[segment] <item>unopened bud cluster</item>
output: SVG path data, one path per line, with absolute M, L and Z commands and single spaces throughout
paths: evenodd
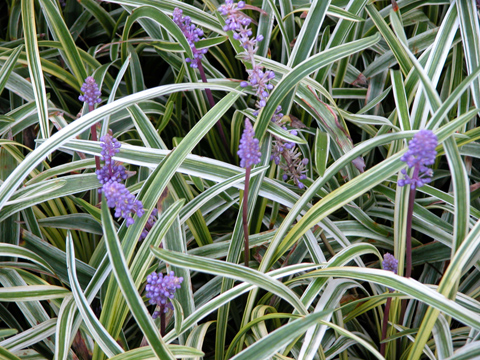
M 424 130 L 419 131 L 409 143 L 409 149 L 401 158 L 402 161 L 406 162 L 410 168 L 414 168 L 412 177 L 408 176 L 406 169 L 404 169 L 400 172 L 404 175 L 404 179 L 398 180 L 398 185 L 401 186 L 410 185 L 411 189 L 419 188 L 425 184 L 430 182 L 434 171 L 426 166 L 434 164 L 437 153 L 435 149 L 438 143 L 436 135 L 430 130 Z
M 306 166 L 309 161 L 307 158 L 302 158 L 302 155 L 294 142 L 288 142 L 274 135 L 273 145 L 271 158 L 284 172 L 282 176 L 285 182 L 289 179 L 293 180 L 294 184 L 302 190 L 305 186 L 301 181 L 307 178 L 306 174 L 307 170 Z M 283 114 L 281 113 L 282 107 L 278 106 L 274 115 L 271 120 L 285 130 L 287 130 Z M 297 130 L 291 130 L 290 134 L 297 136 L 298 134 Z
M 384 256 L 384 261 L 383 259 L 382 265 L 384 270 L 391 271 L 397 274 L 398 268 L 398 261 L 392 254 L 388 253 L 387 252 Z M 388 288 L 389 291 L 394 291 L 394 289 L 392 288 Z
M 183 281 L 183 277 L 176 277 L 173 271 L 164 276 L 162 273 L 158 273 L 153 272 L 147 276 L 146 296 L 149 300 L 149 303 L 160 307 L 160 310 L 166 313 L 169 309 L 173 310 L 173 306 L 169 300 L 173 298 L 176 290 L 180 288 Z M 160 311 L 155 311 L 152 315 L 154 319 L 161 315 Z
M 81 91 L 85 94 L 79 96 L 79 100 L 83 102 L 85 102 L 90 106 L 94 106 L 94 104 L 99 103 L 101 102 L 100 95 L 101 97 L 101 92 L 98 87 L 93 77 L 92 76 L 88 76 L 83 84 L 81 88 Z
M 206 54 L 208 50 L 206 49 L 196 49 L 195 43 L 202 39 L 204 33 L 202 29 L 198 28 L 193 24 L 191 22 L 191 18 L 188 16 L 183 16 L 183 12 L 180 8 L 175 8 L 173 12 L 173 20 L 182 31 L 186 38 L 189 44 L 193 54 L 193 59 L 186 58 L 186 62 L 190 62 L 190 67 L 194 68 L 198 68 L 198 65 L 202 58 L 204 54 Z
M 388 253 L 387 252 L 384 256 L 384 259 L 382 263 L 384 270 L 391 271 L 397 274 L 398 268 L 398 261 L 392 254 Z

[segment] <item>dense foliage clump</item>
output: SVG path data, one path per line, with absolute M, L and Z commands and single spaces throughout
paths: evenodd
M 213 2 L 130 0 L 8 0 L 0 3 L 0 336 L 1 359 L 231 359 L 406 359 L 474 359 L 480 357 L 480 284 L 478 256 L 480 248 L 480 123 L 480 18 L 478 1 L 429 2 L 425 1 L 237 1 Z

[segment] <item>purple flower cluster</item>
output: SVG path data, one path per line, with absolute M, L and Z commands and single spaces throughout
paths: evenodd
M 96 171 L 97 177 L 100 183 L 103 185 L 109 182 L 117 182 L 119 183 L 127 178 L 126 169 L 121 165 L 115 165 L 112 157 L 120 151 L 121 143 L 115 138 L 114 138 L 109 134 L 105 135 L 100 138 L 102 151 L 101 152 L 101 160 L 104 161 L 104 167 Z
M 183 17 L 183 12 L 180 8 L 175 8 L 173 12 L 173 20 L 182 31 L 186 38 L 191 48 L 193 55 L 193 59 L 186 58 L 186 62 L 190 62 L 190 66 L 193 68 L 198 68 L 198 65 L 202 58 L 204 54 L 206 54 L 208 50 L 206 49 L 196 49 L 195 43 L 202 39 L 204 32 L 191 23 L 191 18 L 188 16 Z
M 132 212 L 133 213 L 140 217 L 144 214 L 143 206 L 141 201 L 135 199 L 135 196 L 129 192 L 125 185 L 114 181 L 109 181 L 101 188 L 106 198 L 108 207 L 115 208 L 115 217 L 123 217 L 126 221 L 126 227 L 134 224 L 134 220 L 131 216 Z
M 434 164 L 436 155 L 437 153 L 435 149 L 438 143 L 436 135 L 430 130 L 424 130 L 419 131 L 409 143 L 409 149 L 401 158 L 402 161 L 406 162 L 409 167 L 414 169 L 412 177 L 408 176 L 406 168 L 401 171 L 405 178 L 398 181 L 398 185 L 401 186 L 410 185 L 411 189 L 414 189 L 422 186 L 425 184 L 430 182 L 434 171 L 426 166 Z
M 261 159 L 261 153 L 259 150 L 259 140 L 254 137 L 255 135 L 251 122 L 246 118 L 245 121 L 245 128 L 241 137 L 240 142 L 239 149 L 237 153 L 240 158 L 240 167 L 246 168 L 259 163 Z
M 125 168 L 121 165 L 116 165 L 112 158 L 118 152 L 121 145 L 112 135 L 108 134 L 100 138 L 102 150 L 101 154 L 101 158 L 104 163 L 104 167 L 96 171 L 97 177 L 99 181 L 103 186 L 101 191 L 105 196 L 108 207 L 115 208 L 115 217 L 123 217 L 126 221 L 127 227 L 133 224 L 134 220 L 131 214 L 135 214 L 139 217 L 143 216 L 144 212 L 143 205 L 140 201 L 135 198 L 121 182 L 127 178 L 127 174 Z
M 268 91 L 273 89 L 273 85 L 268 83 L 272 79 L 275 77 L 274 72 L 268 70 L 264 71 L 260 65 L 254 65 L 254 68 L 251 70 L 247 70 L 249 82 L 243 80 L 240 85 L 243 87 L 250 85 L 255 89 L 257 98 L 258 98 L 257 105 L 260 109 L 261 108 L 266 106 L 266 101 L 269 95 Z
M 387 252 L 384 256 L 384 261 L 383 259 L 382 265 L 384 270 L 391 271 L 397 274 L 398 268 L 398 261 L 392 254 L 388 253 Z M 394 291 L 394 289 L 392 288 L 388 288 L 389 291 Z
M 158 210 L 157 208 L 154 208 L 148 219 L 143 231 L 142 232 L 140 237 L 140 241 L 141 240 L 145 239 L 151 229 L 157 220 Z
M 388 253 L 387 253 L 384 255 L 384 259 L 382 263 L 384 270 L 391 271 L 397 274 L 398 268 L 398 261 L 392 254 Z
M 286 141 L 276 136 L 274 136 L 271 159 L 284 171 L 283 176 L 283 180 L 286 181 L 290 178 L 301 190 L 306 186 L 300 181 L 306 179 L 307 177 L 305 173 L 307 172 L 306 166 L 309 161 L 306 157 L 302 159 L 302 155 L 297 148 L 295 143 Z M 278 106 L 274 115 L 271 120 L 285 130 L 287 130 L 284 119 L 281 106 Z M 298 134 L 297 130 L 291 130 L 290 134 L 297 136 Z M 282 162 L 282 157 L 285 161 Z
M 173 298 L 176 290 L 180 288 L 184 278 L 175 276 L 173 271 L 163 277 L 162 273 L 158 273 L 153 272 L 147 276 L 146 295 L 149 300 L 149 304 L 154 304 L 160 306 L 161 310 L 166 313 L 169 309 L 173 310 L 173 306 L 168 300 Z M 160 315 L 160 311 L 156 311 L 152 314 L 154 319 Z
M 269 95 L 269 90 L 273 90 L 273 85 L 268 82 L 275 77 L 274 71 L 265 70 L 261 65 L 255 63 L 254 56 L 257 50 L 257 43 L 263 40 L 263 35 L 252 37 L 253 33 L 249 26 L 252 20 L 241 11 L 245 6 L 245 2 L 241 1 L 235 4 L 232 0 L 226 0 L 224 4 L 220 6 L 218 10 L 222 15 L 227 17 L 225 21 L 226 25 L 222 28 L 226 31 L 234 31 L 233 38 L 240 41 L 242 46 L 247 52 L 253 67 L 251 70 L 247 70 L 248 75 L 248 81 L 242 81 L 241 84 L 242 87 L 252 86 L 255 90 L 258 99 L 256 105 L 259 108 L 265 107 L 267 99 Z
M 83 102 L 85 102 L 90 106 L 94 106 L 94 104 L 102 102 L 101 101 L 100 97 L 101 95 L 101 91 L 99 91 L 98 86 L 92 76 L 88 76 L 85 81 L 81 88 L 81 90 L 84 94 L 85 95 L 80 95 L 78 99 Z
M 219 12 L 224 16 L 227 16 L 227 19 L 225 21 L 226 25 L 223 27 L 224 31 L 234 30 L 238 30 L 243 26 L 247 26 L 251 23 L 251 19 L 245 16 L 240 10 L 245 7 L 245 2 L 241 1 L 237 3 L 234 3 L 233 0 L 226 0 L 225 3 L 218 8 Z

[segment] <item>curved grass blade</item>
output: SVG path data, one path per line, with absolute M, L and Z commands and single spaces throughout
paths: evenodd
M 302 318 L 293 321 L 276 330 L 247 348 L 247 349 L 233 357 L 232 360 L 263 360 L 268 358 L 276 353 L 276 351 L 307 331 L 312 326 L 320 322 L 323 317 L 329 313 L 331 313 L 331 310 L 307 315 Z
M 0 301 L 10 302 L 27 301 L 36 301 L 47 300 L 63 298 L 71 293 L 65 288 L 59 286 L 49 285 L 31 285 L 29 286 L 17 286 L 2 288 L 0 288 Z
M 328 327 L 339 333 L 339 334 L 352 339 L 358 344 L 362 345 L 373 354 L 376 358 L 380 360 L 384 360 L 384 357 L 377 351 L 375 347 L 361 337 L 356 335 L 352 332 L 348 331 L 343 327 L 339 326 L 336 324 L 330 322 L 322 321 L 323 324 Z
M 138 197 L 142 201 L 145 212 L 150 213 L 156 205 L 164 190 L 180 166 L 187 156 L 219 119 L 233 104 L 239 97 L 239 93 L 231 92 L 218 102 L 194 127 L 185 137 L 176 149 L 169 154 L 156 168 L 143 185 Z M 126 259 L 130 262 L 140 236 L 148 219 L 144 216 L 136 220 L 134 224 L 127 229 L 123 224 L 120 228 L 118 233 L 124 240 L 122 244 Z M 119 291 L 117 282 L 113 278 L 109 284 L 105 306 L 111 309 Z M 113 310 L 109 312 L 102 312 L 101 321 L 111 325 L 114 321 Z M 119 331 L 119 327 L 113 327 L 108 330 L 114 332 Z
M 194 313 L 184 320 L 181 331 L 182 333 L 193 326 L 199 321 L 210 314 L 214 312 L 219 308 L 241 295 L 255 288 L 257 286 L 244 283 L 234 287 L 218 296 L 212 300 L 198 308 Z M 301 264 L 284 267 L 267 273 L 272 279 L 276 279 L 292 275 L 318 267 L 318 265 L 306 264 Z M 173 331 L 165 336 L 165 341 L 169 342 L 181 334 Z
M 301 28 L 300 32 L 296 38 L 295 46 L 292 50 L 287 66 L 294 67 L 304 60 L 309 56 L 318 37 L 318 33 L 323 23 L 327 12 L 330 7 L 330 0 L 313 0 L 310 6 L 307 17 Z
M 7 339 L 1 342 L 0 341 L 0 346 L 8 350 L 15 352 L 19 350 L 25 349 L 51 336 L 56 332 L 57 324 L 57 318 L 53 318 L 34 326 L 29 329 Z
M 288 288 L 280 282 L 274 280 L 265 274 L 249 268 L 235 264 L 212 259 L 208 259 L 176 252 L 171 252 L 161 249 L 151 248 L 152 253 L 162 260 L 176 266 L 212 274 L 223 276 L 228 278 L 247 282 L 255 285 L 261 288 L 266 289 L 289 302 L 300 314 L 306 314 L 307 310 L 296 295 Z
M 62 46 L 60 53 L 68 66 L 71 70 L 77 79 L 79 85 L 80 87 L 87 76 L 87 73 L 78 49 L 71 35 L 70 31 L 63 20 L 63 18 L 53 0 L 40 0 L 41 5 L 50 30 L 55 40 L 60 42 Z
M 471 310 L 452 301 L 425 285 L 411 278 L 404 278 L 389 271 L 374 269 L 344 266 L 346 267 L 340 267 L 316 270 L 307 274 L 298 276 L 297 281 L 304 278 L 323 277 L 342 277 L 372 282 L 382 285 L 386 287 L 390 287 L 439 310 L 476 329 L 480 329 L 480 315 Z
M 66 360 L 68 356 L 71 342 L 71 338 L 74 316 L 76 310 L 76 306 L 75 301 L 73 296 L 67 296 L 63 301 L 58 315 L 58 319 L 57 328 L 55 334 L 55 355 L 54 360 Z
M 23 48 L 23 45 L 19 46 L 13 51 L 5 62 L 0 69 L 0 96 L 8 80 L 8 78 L 13 70 L 16 64 L 19 57 L 20 53 Z
M 468 72 L 471 73 L 480 66 L 480 27 L 477 9 L 473 0 L 469 0 L 465 1 L 455 1 L 458 8 L 458 15 L 460 22 L 460 30 L 463 41 L 462 43 L 464 50 Z M 474 102 L 477 107 L 480 107 L 480 80 L 476 79 L 472 84 L 471 89 Z
M 376 44 L 380 39 L 380 34 L 338 46 L 311 57 L 299 64 L 294 69 L 281 79 L 270 95 L 267 104 L 260 113 L 259 118 L 255 125 L 255 131 L 258 138 L 263 138 L 270 121 L 274 114 L 276 109 L 285 96 L 289 93 L 294 86 L 305 77 L 317 69 L 321 68 L 342 58 L 363 50 Z
M 203 89 L 207 87 L 213 90 L 222 90 L 231 91 L 231 88 L 211 83 L 205 84 L 201 83 L 197 84 L 179 84 L 162 86 L 146 90 L 133 94 L 97 109 L 91 112 L 66 126 L 49 138 L 30 154 L 28 158 L 20 164 L 4 182 L 0 188 L 0 209 L 2 209 L 5 203 L 15 190 L 35 167 L 48 155 L 70 139 L 84 131 L 104 117 L 114 113 L 143 100 L 152 98 L 167 94 L 172 92 L 190 90 L 193 88 L 198 89 Z
M 194 6 L 184 2 L 172 0 L 164 0 L 160 2 L 153 0 L 107 0 L 107 2 L 132 6 L 136 8 L 142 6 L 152 6 L 170 15 L 172 14 L 174 9 L 177 7 L 183 10 L 184 16 L 188 16 L 193 20 L 191 21 L 199 26 L 207 28 L 221 35 L 226 35 L 226 34 L 222 27 L 214 16 L 209 14 L 204 11 L 200 11 Z
M 91 0 L 82 0 L 80 3 L 97 19 L 106 32 L 108 37 L 111 38 L 115 35 L 113 32 L 115 27 L 116 27 L 114 19 L 111 16 L 102 6 L 95 1 Z
M 452 336 L 449 324 L 445 318 L 441 313 L 436 322 L 432 333 L 435 340 L 437 356 L 439 360 L 445 359 L 453 354 L 453 345 Z
M 8 360 L 20 360 L 22 359 L 16 356 L 16 355 L 11 353 L 11 352 L 0 346 L 0 356 L 5 359 Z
M 402 71 L 405 77 L 410 71 L 412 67 L 412 63 L 408 56 L 405 52 L 401 41 L 389 27 L 383 18 L 375 7 L 371 3 L 365 8 L 368 13 L 375 24 L 379 32 L 380 32 L 395 56 Z
M 290 231 L 283 240 L 281 245 L 275 246 L 276 252 L 275 259 L 282 254 L 309 229 L 333 211 L 339 208 L 374 186 L 388 178 L 399 171 L 404 165 L 400 160 L 400 158 L 406 150 L 403 150 L 363 173 L 330 193 L 312 207 L 307 213 Z M 436 133 L 440 143 L 446 139 L 455 130 L 450 122 L 441 129 L 443 130 Z M 303 196 L 309 199 L 310 191 L 316 191 L 318 183 L 314 183 L 310 188 Z M 335 168 L 343 162 L 338 161 L 326 171 L 330 174 L 330 168 Z M 469 116 L 462 116 L 456 120 L 460 122 L 466 121 Z M 321 184 L 325 182 L 326 176 L 315 181 Z M 299 214 L 292 210 L 292 217 Z M 262 262 L 272 254 L 266 254 Z M 345 157 L 351 153 L 350 151 Z
M 193 54 L 191 48 L 186 39 L 185 36 L 177 25 L 173 21 L 170 17 L 166 15 L 161 11 L 154 7 L 148 6 L 141 6 L 143 7 L 136 8 L 129 17 L 125 24 L 122 38 L 124 42 L 128 40 L 128 36 L 132 26 L 137 21 L 142 18 L 147 18 L 153 20 L 166 29 L 167 29 L 170 34 L 177 39 L 189 58 L 193 58 Z M 122 43 L 122 54 L 126 55 L 127 48 L 126 43 Z
M 37 264 L 51 274 L 55 275 L 54 269 L 41 257 L 35 253 L 23 247 L 11 244 L 4 243 L 0 243 L 0 253 L 4 256 L 8 256 L 25 259 L 33 262 Z
M 230 178 L 211 187 L 197 196 L 191 201 L 181 210 L 180 215 L 180 222 L 183 223 L 196 211 L 200 209 L 200 207 L 216 196 L 230 188 L 236 184 L 242 182 L 245 178 L 244 172 Z M 253 177 L 263 172 L 269 167 L 266 166 L 253 168 L 250 175 L 252 177 Z
M 21 7 L 23 27 L 25 38 L 26 51 L 29 71 L 36 102 L 37 106 L 38 119 L 40 128 L 39 138 L 44 139 L 49 138 L 48 108 L 45 84 L 43 76 L 42 66 L 40 60 L 40 55 L 38 47 L 35 17 L 34 0 L 21 0 Z
M 463 346 L 459 349 L 450 357 L 445 360 L 469 360 L 478 358 L 480 355 L 480 341 L 475 341 Z
M 161 359 L 174 359 L 174 356 L 165 343 L 147 309 L 135 286 L 127 265 L 123 252 L 119 244 L 119 240 L 104 196 L 102 202 L 102 221 L 105 231 L 105 237 L 108 254 L 116 278 L 119 286 L 133 315 L 156 355 Z
M 153 350 L 149 347 L 140 347 L 115 356 L 109 359 L 112 360 L 141 360 L 145 359 L 146 360 L 157 359 Z M 178 345 L 168 345 L 168 346 L 175 358 L 186 358 L 188 359 L 196 357 L 200 357 L 205 355 L 203 352 L 191 347 L 184 346 Z
M 332 313 L 339 304 L 342 297 L 347 290 L 356 287 L 360 287 L 360 284 L 354 281 L 346 279 L 331 279 L 329 282 L 318 302 L 315 308 L 315 313 L 322 311 L 331 311 L 321 318 L 324 321 L 330 321 Z M 303 340 L 303 344 L 300 350 L 299 357 L 306 360 L 312 360 L 316 354 L 321 345 L 322 340 L 327 330 L 327 326 L 323 324 L 310 328 L 307 332 Z
M 105 329 L 99 321 L 90 307 L 89 302 L 83 292 L 77 279 L 73 240 L 69 231 L 67 236 L 66 243 L 67 264 L 69 280 L 72 288 L 72 292 L 79 312 L 86 326 L 100 348 L 104 351 L 107 356 L 112 357 L 125 351 L 123 350 Z
M 209 321 L 194 328 L 192 332 L 190 334 L 187 340 L 186 345 L 197 349 L 201 351 L 204 340 L 208 329 L 214 322 L 215 321 Z M 195 360 L 200 360 L 200 358 L 195 358 Z

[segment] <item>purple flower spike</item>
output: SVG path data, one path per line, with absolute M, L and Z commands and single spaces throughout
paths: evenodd
M 119 141 L 108 134 L 100 138 L 102 150 L 101 153 L 101 158 L 105 165 L 99 170 L 96 171 L 97 177 L 99 181 L 103 186 L 100 191 L 104 194 L 108 207 L 115 208 L 115 217 L 123 217 L 126 221 L 126 226 L 131 226 L 134 222 L 132 217 L 132 213 L 140 217 L 144 214 L 143 203 L 135 198 L 121 182 L 127 178 L 126 169 L 121 165 L 114 165 L 113 156 L 119 152 L 121 145 Z
M 101 91 L 99 91 L 98 86 L 92 76 L 88 76 L 85 81 L 81 88 L 81 90 L 84 94 L 85 95 L 80 95 L 78 99 L 83 102 L 85 102 L 90 106 L 94 106 L 94 104 L 102 102 L 101 101 L 100 97 L 101 95 Z
M 169 300 L 173 298 L 176 290 L 180 288 L 184 278 L 175 276 L 173 271 L 163 277 L 162 273 L 158 273 L 153 272 L 147 276 L 146 297 L 149 298 L 149 303 L 162 307 L 165 314 L 169 309 L 173 310 L 173 306 Z M 160 311 L 155 311 L 152 316 L 155 320 L 160 314 Z
M 259 163 L 261 159 L 261 153 L 259 150 L 259 140 L 254 137 L 255 135 L 252 125 L 248 119 L 245 119 L 245 128 L 241 137 L 240 142 L 239 149 L 237 153 L 240 158 L 240 167 L 246 168 Z
M 388 253 L 387 252 L 384 256 L 384 259 L 382 263 L 384 270 L 391 271 L 397 274 L 398 266 L 398 261 L 392 254 Z
M 276 76 L 273 71 L 263 71 L 262 67 L 256 64 L 252 70 L 246 70 L 249 75 L 249 83 L 256 91 L 256 95 L 258 98 L 257 107 L 261 108 L 266 105 L 266 101 L 269 95 L 268 89 L 269 90 L 273 89 L 273 85 L 267 83 Z
M 433 170 L 428 168 L 427 165 L 431 165 L 435 163 L 435 158 L 437 153 L 435 149 L 438 143 L 436 135 L 430 130 L 424 130 L 419 131 L 409 143 L 409 149 L 401 158 L 402 161 L 406 162 L 408 166 L 415 168 L 412 177 L 408 176 L 405 168 L 401 171 L 405 178 L 398 181 L 398 185 L 401 186 L 410 185 L 412 190 L 430 182 L 433 175 Z
M 200 50 L 195 47 L 195 43 L 202 39 L 204 34 L 203 30 L 199 29 L 195 25 L 191 23 L 191 18 L 188 16 L 183 17 L 183 12 L 180 8 L 175 8 L 173 12 L 173 20 L 182 31 L 186 38 L 188 42 L 193 53 L 193 59 L 186 58 L 186 62 L 190 62 L 190 67 L 194 68 L 198 68 L 198 65 L 202 58 L 204 54 L 206 54 L 208 50 L 206 49 L 200 49 Z
M 108 207 L 115 208 L 115 217 L 123 217 L 126 221 L 126 225 L 127 227 L 133 224 L 134 220 L 131 215 L 135 214 L 140 217 L 144 214 L 143 206 L 141 201 L 135 199 L 135 196 L 129 192 L 125 185 L 114 181 L 110 181 L 102 187 L 102 191 L 106 198 Z
M 383 259 L 382 265 L 384 270 L 391 271 L 397 274 L 398 268 L 398 261 L 392 254 L 388 253 L 387 252 L 384 256 L 384 261 Z M 392 288 L 388 288 L 389 291 L 394 291 L 394 289 Z

